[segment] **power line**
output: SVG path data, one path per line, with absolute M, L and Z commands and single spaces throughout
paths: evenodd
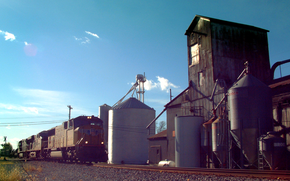
M 59 115 L 61 116 L 38 116 L 24 117 L 3 117 L 5 118 L 1 117 L 3 118 L 0 117 L 0 120 L 7 119 L 33 119 L 38 118 L 36 119 L 42 118 L 42 119 L 54 117 L 66 117 L 63 115 Z
M 20 122 L 4 123 L 0 123 L 0 127 L 15 126 L 21 126 L 36 125 L 41 125 L 48 124 L 61 123 L 65 121 L 61 120 L 55 120 L 53 121 L 46 121 L 30 122 Z

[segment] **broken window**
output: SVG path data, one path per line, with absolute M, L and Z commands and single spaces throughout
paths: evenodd
M 189 64 L 189 66 L 195 65 L 199 63 L 199 46 L 200 45 L 196 44 L 192 46 L 191 45 L 190 55 L 191 53 Z

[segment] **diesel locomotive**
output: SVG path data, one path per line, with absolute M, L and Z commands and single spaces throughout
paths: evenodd
M 23 139 L 18 143 L 18 154 L 20 158 L 26 158 L 49 159 L 59 159 L 64 161 L 79 162 L 107 162 L 107 156 L 106 149 L 104 143 L 104 136 L 103 121 L 97 117 L 91 116 L 80 116 L 64 122 L 60 125 L 55 127 L 48 130 L 43 131 L 35 135 L 30 136 L 29 138 Z

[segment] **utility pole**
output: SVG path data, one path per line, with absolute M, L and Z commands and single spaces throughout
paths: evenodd
M 170 90 L 170 101 L 171 101 L 173 97 L 172 95 L 171 88 Z
M 69 121 L 71 118 L 71 109 L 73 109 L 71 106 L 71 105 L 66 106 L 69 108 Z

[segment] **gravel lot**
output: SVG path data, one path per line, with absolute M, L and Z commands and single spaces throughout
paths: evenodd
M 270 179 L 257 179 L 241 177 L 221 177 L 210 175 L 200 175 L 182 174 L 178 174 L 163 172 L 146 171 L 130 170 L 126 169 L 110 168 L 91 166 L 75 164 L 67 164 L 51 162 L 30 161 L 20 163 L 20 168 L 26 168 L 21 171 L 23 175 L 23 180 L 30 181 L 30 180 L 37 181 L 68 181 L 86 181 L 97 180 L 116 181 L 134 181 L 138 180 L 147 181 L 158 180 L 162 181 L 177 180 L 204 180 L 208 181 L 210 180 L 214 181 L 219 180 L 260 180 L 258 181 L 264 180 L 266 181 Z

